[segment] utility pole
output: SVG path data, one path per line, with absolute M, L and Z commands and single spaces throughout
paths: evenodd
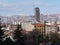
M 57 34 L 57 21 L 56 20 L 54 25 L 55 27 L 55 31 Z
M 46 20 L 44 20 L 44 32 L 43 37 L 45 37 L 46 33 L 45 34 L 46 30 Z

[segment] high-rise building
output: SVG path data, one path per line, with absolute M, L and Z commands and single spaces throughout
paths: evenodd
M 40 22 L 40 10 L 37 6 L 35 9 L 35 18 L 37 22 Z

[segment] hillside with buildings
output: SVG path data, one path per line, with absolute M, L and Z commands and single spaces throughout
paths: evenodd
M 2 22 L 6 23 L 9 22 L 7 23 L 18 22 L 28 22 L 35 23 L 36 21 L 35 16 L 23 16 L 19 15 L 15 15 L 13 16 L 0 16 L 2 23 L 4 23 Z M 48 23 L 49 22 L 52 23 L 56 21 L 60 21 L 60 15 L 58 14 L 48 15 L 40 14 L 40 22 L 42 22 L 43 23 L 45 19 Z M 57 16 L 56 17 L 56 15 L 57 15 Z

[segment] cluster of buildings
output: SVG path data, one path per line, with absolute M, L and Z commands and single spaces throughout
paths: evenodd
M 48 23 L 45 21 L 43 23 L 40 21 L 40 9 L 37 7 L 37 8 L 35 8 L 35 19 L 36 21 L 34 23 L 30 23 L 30 22 L 14 22 L 14 24 L 7 24 L 6 27 L 9 27 L 9 26 L 7 26 L 7 25 L 10 25 L 10 28 L 9 29 L 12 29 L 13 31 L 16 28 L 16 24 L 21 24 L 23 29 L 24 30 L 28 32 L 28 31 L 32 31 L 33 29 L 38 29 L 40 31 L 41 34 L 45 35 L 45 34 L 49 34 L 50 32 L 54 32 L 55 33 L 55 32 L 59 32 L 60 31 L 60 24 L 58 22 L 55 22 L 53 24 L 49 22 Z M 2 25 L 3 25 L 3 24 Z

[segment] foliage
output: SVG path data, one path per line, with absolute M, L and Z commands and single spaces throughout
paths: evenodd
M 52 33 L 50 34 L 51 38 L 52 45 L 60 45 L 60 38 L 59 38 L 57 33 Z

